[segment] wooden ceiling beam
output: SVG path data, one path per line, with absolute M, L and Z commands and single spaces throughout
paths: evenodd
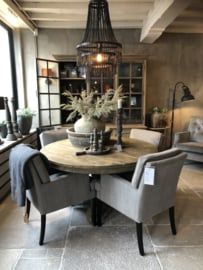
M 31 12 L 53 12 L 55 13 L 59 11 L 64 13 L 64 10 L 68 10 L 83 9 L 87 11 L 88 7 L 87 3 L 83 2 L 20 2 L 20 6 L 26 11 Z M 153 3 L 149 2 L 131 2 L 126 1 L 126 2 L 122 1 L 122 2 L 115 3 L 117 2 L 109 2 L 109 4 L 110 12 L 114 10 L 134 10 L 138 12 L 146 12 L 146 10 L 149 10 Z
M 58 21 L 78 21 L 78 16 L 80 16 L 80 20 L 85 21 L 86 21 L 87 17 L 87 13 L 86 15 L 82 10 L 79 10 L 70 14 L 63 14 L 45 13 L 29 13 L 29 15 L 32 20 L 43 21 L 49 21 L 53 20 Z M 140 14 L 134 14 L 134 12 L 129 12 L 128 15 L 128 20 L 131 21 L 135 21 L 135 19 L 139 21 L 143 21 L 143 18 L 147 16 L 148 15 Z M 122 21 L 122 18 L 119 13 L 117 14 L 112 14 L 111 16 L 111 20 L 114 21 Z
M 156 41 L 162 34 L 165 30 L 175 19 L 177 17 L 182 13 L 182 11 L 188 7 L 191 1 L 192 0 L 166 0 L 164 1 L 156 1 L 154 6 L 150 11 L 143 25 L 140 41 L 143 42 L 148 43 L 152 43 Z
M 86 3 L 88 4 L 90 0 L 23 0 L 25 1 L 21 0 L 17 0 L 17 1 L 19 4 L 26 3 L 55 3 L 53 2 L 62 3 Z M 151 4 L 155 1 L 153 0 L 109 0 L 108 3 L 120 3 L 125 1 L 126 4 L 131 3 L 138 3 Z
M 34 26 L 34 23 L 23 13 L 25 12 L 22 12 L 14 2 L 10 0 L 0 0 L 9 7 L 7 8 L 10 9 L 16 16 L 20 18 L 25 25 L 35 34 L 37 34 L 37 29 L 35 24 Z
M 58 21 L 36 21 L 37 24 L 39 28 L 49 28 L 72 29 L 84 29 L 86 25 L 86 20 L 84 21 L 76 21 L 72 22 Z M 135 21 L 119 20 L 121 21 L 116 21 L 112 22 L 112 27 L 115 29 L 126 29 L 141 28 L 142 26 L 142 21 L 138 21 L 134 20 Z

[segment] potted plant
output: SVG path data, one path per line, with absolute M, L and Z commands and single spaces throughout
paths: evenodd
M 91 133 L 95 127 L 98 131 L 105 129 L 105 124 L 104 119 L 108 117 L 117 107 L 118 100 L 121 96 L 122 86 L 119 86 L 116 90 L 110 89 L 106 91 L 106 93 L 101 96 L 97 96 L 99 95 L 93 91 L 84 90 L 81 92 L 81 96 L 73 96 L 70 91 L 66 91 L 62 94 L 67 98 L 67 104 L 63 104 L 61 105 L 63 109 L 73 111 L 68 115 L 67 122 L 74 118 L 78 114 L 82 117 L 74 123 L 74 128 L 75 132 L 82 133 Z
M 32 121 L 33 117 L 36 113 L 29 108 L 27 107 L 28 108 L 21 109 L 17 111 L 18 119 L 18 125 L 19 131 L 20 131 L 22 135 L 26 135 L 29 134 L 32 124 Z
M 167 125 L 167 112 L 168 112 L 167 108 L 164 107 L 162 108 L 156 106 L 151 109 L 152 114 L 151 116 L 151 120 L 152 126 L 153 128 L 157 128 L 166 127 Z

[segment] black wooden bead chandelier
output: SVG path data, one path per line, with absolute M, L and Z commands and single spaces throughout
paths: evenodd
M 84 37 L 81 43 L 76 46 L 78 54 L 77 61 L 78 65 L 86 68 L 94 75 L 102 72 L 109 73 L 114 72 L 117 64 L 121 60 L 122 44 L 118 43 L 115 37 L 111 24 L 109 12 L 108 4 L 106 0 L 91 0 L 89 3 L 88 12 L 87 23 L 85 32 Z

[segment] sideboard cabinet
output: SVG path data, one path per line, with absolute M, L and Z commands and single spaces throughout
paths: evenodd
M 55 56 L 56 59 L 61 61 L 56 61 L 44 59 L 37 59 L 37 70 L 38 90 L 39 112 L 39 121 L 40 127 L 47 127 L 57 125 L 66 124 L 66 120 L 70 112 L 61 109 L 60 104 L 66 102 L 62 93 L 66 90 L 70 91 L 75 96 L 80 96 L 81 92 L 88 87 L 94 91 L 97 96 L 102 95 L 109 89 L 114 89 L 121 85 L 123 86 L 123 92 L 124 96 L 123 105 L 123 122 L 127 124 L 136 124 L 140 125 L 145 123 L 145 107 L 146 85 L 146 60 L 136 58 L 132 56 L 124 56 L 122 61 L 117 68 L 116 76 L 107 76 L 102 74 L 96 77 L 91 76 L 87 79 L 85 78 L 83 70 L 77 67 L 76 61 L 74 57 L 69 57 L 62 61 L 62 58 Z M 110 118 L 110 122 L 115 120 Z

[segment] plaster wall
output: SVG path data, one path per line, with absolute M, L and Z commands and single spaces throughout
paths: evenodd
M 147 111 L 154 106 L 166 107 L 170 110 L 172 102 L 172 93 L 176 82 L 181 81 L 188 85 L 195 97 L 195 101 L 180 103 L 180 97 L 183 90 L 177 91 L 174 130 L 177 131 L 185 128 L 191 116 L 203 116 L 203 35 L 197 34 L 164 34 L 153 44 L 143 44 L 139 43 L 140 30 L 115 30 L 115 34 L 117 38 L 123 45 L 123 54 L 130 55 L 141 56 L 147 59 L 147 78 L 146 101 L 146 107 Z M 39 34 L 37 39 L 38 57 L 42 58 L 53 59 L 53 55 L 76 55 L 76 44 L 80 42 L 83 36 L 83 30 L 47 29 L 39 30 Z M 30 67 L 29 72 L 27 67 L 26 82 L 27 82 L 28 104 L 30 99 L 38 103 L 35 94 L 34 96 L 36 84 L 32 81 L 36 79 L 35 64 L 35 57 L 34 40 L 31 33 L 24 31 L 23 36 L 24 58 L 26 62 L 26 66 Z

